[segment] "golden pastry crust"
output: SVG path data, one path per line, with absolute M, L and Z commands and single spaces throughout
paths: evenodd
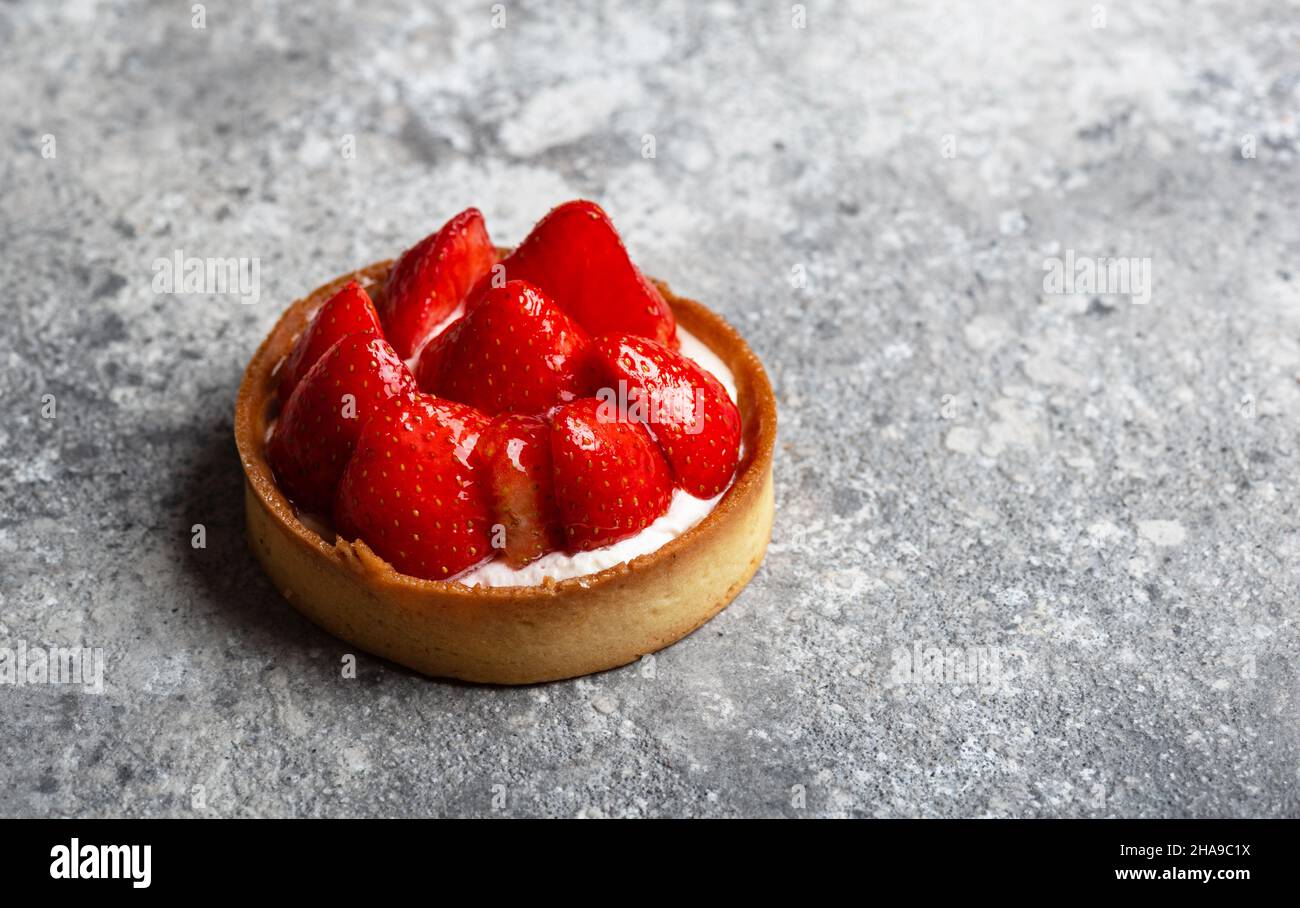
M 594 574 L 530 587 L 469 587 L 459 583 L 424 580 L 399 573 L 361 541 L 329 540 L 303 522 L 275 483 L 265 452 L 266 431 L 278 407 L 275 372 L 313 312 L 349 280 L 358 280 L 379 304 L 391 260 L 342 276 L 290 306 L 247 366 L 236 403 L 235 434 L 245 474 L 245 506 L 250 545 L 272 580 L 294 607 L 337 637 L 424 674 L 487 683 L 522 684 L 574 677 L 623 665 L 673 643 L 705 623 L 733 599 L 758 569 L 769 540 L 773 516 L 772 460 L 776 431 L 776 402 L 761 363 L 733 328 L 701 304 L 678 296 L 656 281 L 682 326 L 712 349 L 734 373 L 745 447 L 736 479 L 717 506 L 698 524 L 655 551 Z

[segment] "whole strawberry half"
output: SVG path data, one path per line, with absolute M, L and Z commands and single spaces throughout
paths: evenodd
M 452 218 L 438 231 L 422 240 L 401 255 L 390 272 L 380 310 L 381 321 L 387 338 L 403 359 L 410 359 L 435 327 L 454 311 L 470 290 L 489 272 L 496 260 L 496 254 L 489 238 L 481 211 L 470 208 Z
M 648 427 L 671 466 L 677 485 L 698 498 L 712 498 L 724 490 L 732 479 L 739 459 L 741 424 L 738 409 L 716 378 L 689 358 L 649 339 L 628 335 L 599 338 L 594 344 L 612 381 L 610 399 L 626 402 L 629 413 Z
M 490 556 L 490 514 L 476 465 L 475 446 L 491 421 L 473 408 L 416 393 L 387 401 L 366 426 L 343 473 L 334 503 L 334 524 L 343 538 L 364 540 L 369 547 L 403 573 L 427 579 L 448 580 Z
M 556 404 L 591 394 L 600 378 L 588 335 L 538 289 L 522 281 L 511 281 L 499 288 L 491 288 L 470 310 L 426 346 L 416 367 L 416 377 L 423 390 L 477 407 L 492 416 L 505 412 L 540 413 Z
M 635 267 L 607 214 L 594 202 L 578 200 L 560 205 L 547 214 L 517 248 L 502 261 L 505 280 L 525 280 L 541 289 L 591 335 L 629 333 L 649 337 L 674 348 L 678 345 L 674 315 L 659 290 Z
M 389 399 L 416 391 L 414 378 L 390 345 L 372 332 L 362 332 L 341 338 L 308 370 L 282 408 L 268 446 L 268 458 L 281 488 L 301 509 L 327 515 L 333 500 L 334 490 L 366 422 Z
M 566 550 L 579 551 L 603 547 L 640 531 L 668 510 L 672 495 L 672 477 L 666 460 L 643 425 L 621 419 L 615 409 L 591 397 L 562 406 L 553 416 L 552 452 L 555 495 L 564 529 Z
M 563 543 L 563 534 L 554 493 L 550 423 L 542 417 L 514 414 L 497 417 L 480 441 L 478 449 L 482 468 L 486 473 L 489 501 L 495 522 L 504 529 L 504 560 L 513 567 L 523 567 L 546 553 L 560 549 Z
M 379 318 L 374 305 L 364 288 L 357 281 L 351 281 L 325 303 L 299 337 L 280 371 L 279 395 L 281 401 L 286 401 L 308 370 L 339 340 L 349 334 L 370 331 L 382 337 Z

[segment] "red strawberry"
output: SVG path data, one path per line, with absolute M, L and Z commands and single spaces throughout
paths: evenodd
M 565 530 L 566 547 L 570 552 L 603 547 L 636 533 L 667 511 L 672 498 L 672 480 L 668 465 L 643 424 L 620 420 L 616 410 L 591 397 L 562 406 L 553 417 L 552 447 L 555 495 Z
M 512 281 L 500 288 L 493 288 L 463 316 L 427 345 L 415 370 L 421 389 L 475 406 L 492 416 L 503 412 L 540 413 L 557 403 L 588 395 L 600 381 L 587 334 L 537 289 L 521 281 Z
M 541 289 L 591 335 L 630 333 L 649 337 L 676 348 L 677 342 L 674 314 L 657 288 L 645 278 L 631 261 L 619 236 L 605 212 L 593 202 L 578 200 L 559 205 L 543 218 L 515 251 L 502 261 L 506 280 L 526 280 Z
M 491 268 L 496 261 L 496 254 L 488 235 L 481 212 L 474 208 L 469 208 L 452 218 L 437 232 L 428 236 L 400 256 L 390 272 L 379 313 L 388 339 L 404 360 L 413 356 L 435 327 L 454 311 L 469 291 Z
M 687 357 L 645 338 L 628 335 L 599 338 L 593 343 L 615 383 L 626 383 L 622 392 L 612 388 L 629 406 L 629 410 L 648 426 L 670 464 L 678 486 L 698 498 L 713 498 L 727 487 L 738 464 L 741 427 L 738 409 L 716 378 Z
M 286 401 L 303 376 L 333 344 L 348 334 L 371 331 L 382 337 L 378 314 L 368 294 L 357 281 L 351 281 L 326 302 L 318 311 L 314 318 L 299 336 L 292 351 L 280 371 L 279 397 L 281 401 Z
M 490 514 L 475 464 L 475 445 L 490 423 L 485 415 L 469 407 L 418 393 L 388 401 L 367 424 L 339 484 L 334 507 L 334 523 L 343 538 L 359 538 L 401 572 L 426 579 L 449 580 L 493 554 L 490 544 Z
M 482 466 L 486 471 L 490 503 L 495 521 L 505 527 L 504 558 L 512 567 L 522 567 L 546 553 L 560 548 L 564 539 L 554 494 L 552 468 L 551 427 L 545 419 L 533 416 L 509 414 L 497 418 L 481 440 L 479 448 Z
M 338 341 L 307 372 L 283 406 L 266 452 L 282 490 L 302 509 L 317 513 L 328 513 L 339 478 L 368 419 L 388 399 L 417 390 L 412 376 L 390 345 L 371 331 L 346 336 Z

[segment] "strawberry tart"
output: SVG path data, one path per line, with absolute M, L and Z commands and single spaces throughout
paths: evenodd
M 628 663 L 690 634 L 730 602 L 756 572 L 766 548 L 773 518 L 772 458 L 776 427 L 775 401 L 764 369 L 738 334 L 718 316 L 639 272 L 605 212 L 589 201 L 557 206 L 512 251 L 493 246 L 480 211 L 469 208 L 399 256 L 334 280 L 289 307 L 247 367 L 236 405 L 235 432 L 246 478 L 246 517 L 252 549 L 286 600 L 344 641 L 429 675 L 512 685 L 573 677 Z

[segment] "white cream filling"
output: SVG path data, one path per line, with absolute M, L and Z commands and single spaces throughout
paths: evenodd
M 466 586 L 538 586 L 548 577 L 556 581 L 593 574 L 656 550 L 702 521 L 714 508 L 726 492 L 707 500 L 697 498 L 680 489 L 675 489 L 667 512 L 639 533 L 602 548 L 573 554 L 553 551 L 522 568 L 513 568 L 498 558 L 480 565 L 457 579 Z M 734 402 L 737 397 L 733 374 L 716 354 L 701 341 L 678 326 L 677 330 L 682 353 L 716 377 Z
M 675 489 L 668 511 L 640 532 L 603 548 L 571 554 L 563 552 L 551 552 L 522 568 L 513 568 L 501 559 L 485 562 L 457 580 L 470 586 L 498 587 L 503 586 L 538 586 L 548 577 L 557 581 L 593 574 L 656 550 L 697 524 L 716 506 L 722 495 L 706 500 L 699 499 L 680 489 Z

